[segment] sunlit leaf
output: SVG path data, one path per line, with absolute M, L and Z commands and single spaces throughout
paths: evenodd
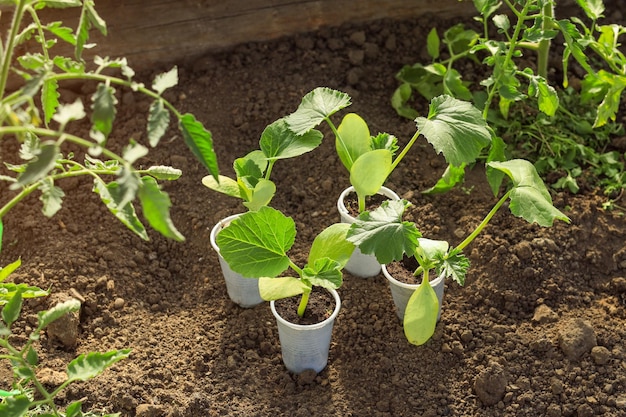
M 449 164 L 456 166 L 474 162 L 483 148 L 489 145 L 491 137 L 480 111 L 470 103 L 447 96 L 439 96 L 431 100 L 428 118 L 418 117 L 416 123 L 420 132 L 433 146 L 438 153 L 442 153 Z
M 218 234 L 216 242 L 220 249 L 220 253 L 234 271 L 248 277 L 275 277 L 287 269 L 290 261 L 286 253 L 292 246 L 295 240 L 296 232 L 294 221 L 277 210 L 266 206 L 256 211 L 246 213 L 234 220 Z
M 94 377 L 102 373 L 107 368 L 119 361 L 128 357 L 131 351 L 130 349 L 124 349 L 120 350 L 115 350 L 104 353 L 92 352 L 86 354 L 82 354 L 68 364 L 67 368 L 68 380 L 71 381 L 85 381 Z
M 184 236 L 177 230 L 172 221 L 170 215 L 171 202 L 167 193 L 161 190 L 158 184 L 154 178 L 150 176 L 145 176 L 141 178 L 142 184 L 139 190 L 138 194 L 142 207 L 142 211 L 144 216 L 152 228 L 160 233 L 164 236 L 179 241 L 185 241 Z
M 303 134 L 320 124 L 326 118 L 351 104 L 350 97 L 345 93 L 325 87 L 318 87 L 304 96 L 297 110 L 286 118 L 289 128 L 297 134 Z

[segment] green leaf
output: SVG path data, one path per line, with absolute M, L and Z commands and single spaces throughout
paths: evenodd
M 316 236 L 312 244 L 309 254 L 308 263 L 312 265 L 319 259 L 328 258 L 337 262 L 343 267 L 349 260 L 353 252 L 355 247 L 353 243 L 347 240 L 347 235 L 350 225 L 346 223 L 336 223 L 326 228 Z
M 60 151 L 57 143 L 49 141 L 43 143 L 40 147 L 37 157 L 28 163 L 24 172 L 18 177 L 17 182 L 11 184 L 10 189 L 14 190 L 34 183 L 47 176 L 51 170 L 55 167 L 57 159 Z
M 93 130 L 102 133 L 106 139 L 112 130 L 115 117 L 117 100 L 114 95 L 115 89 L 101 82 L 98 86 L 96 91 L 92 97 L 92 107 L 93 111 L 91 116 L 91 120 L 93 125 Z
M 320 145 L 323 137 L 322 133 L 316 130 L 310 130 L 302 134 L 297 134 L 290 130 L 284 118 L 282 118 L 267 126 L 262 133 L 260 140 L 260 147 L 263 153 L 268 160 L 274 160 L 295 157 L 311 151 Z
M 375 195 L 381 188 L 391 171 L 392 161 L 392 155 L 390 151 L 385 149 L 378 149 L 366 153 L 360 156 L 353 164 L 350 173 L 350 181 L 359 197 Z
M 252 191 L 252 195 L 251 198 L 243 203 L 246 208 L 251 211 L 258 211 L 261 207 L 269 205 L 276 192 L 276 186 L 272 181 L 260 178 Z
M 175 65 L 170 71 L 157 75 L 152 85 L 153 90 L 155 90 L 160 96 L 165 90 L 177 85 L 179 80 L 178 77 L 178 71 Z
M 18 268 L 21 266 L 21 259 L 19 259 L 2 268 L 0 268 L 0 282 L 3 282 L 12 273 Z M 0 230 L 1 232 L 1 228 L 0 226 Z M 0 225 L 1 227 L 1 222 Z M 1 238 L 1 233 L 0 236 Z
M 246 213 L 234 220 L 217 235 L 216 242 L 220 249 L 220 253 L 234 271 L 251 278 L 268 277 L 275 277 L 284 271 L 289 267 L 290 261 L 286 254 L 295 241 L 296 230 L 294 221 L 277 210 L 267 207 L 261 207 L 258 211 Z
M 179 119 L 179 128 L 183 135 L 185 142 L 191 151 L 196 157 L 205 167 L 214 178 L 218 179 L 219 171 L 217 161 L 217 157 L 213 149 L 212 134 L 191 114 L 187 113 Z
M 414 223 L 402 221 L 402 215 L 410 203 L 405 200 L 387 200 L 376 209 L 370 212 L 362 212 L 350 227 L 347 238 L 359 248 L 364 254 L 374 254 L 381 264 L 387 264 L 393 261 L 400 261 L 404 255 L 412 257 L 418 246 L 418 239 L 421 235 Z
M 406 338 L 412 344 L 419 346 L 427 342 L 432 336 L 435 330 L 439 308 L 439 303 L 437 295 L 428 280 L 424 280 L 421 285 L 417 288 L 408 301 L 404 316 L 404 321 L 403 325 Z
M 512 213 L 517 216 L 523 218 L 530 223 L 535 222 L 541 226 L 547 227 L 551 226 L 556 218 L 570 224 L 570 219 L 553 206 L 551 197 L 545 185 L 539 176 L 534 166 L 529 161 L 518 159 L 502 162 L 490 162 L 486 165 L 501 171 L 511 178 L 513 185 L 510 196 L 511 201 L 509 206 Z
M 182 170 L 168 166 L 150 166 L 146 172 L 148 174 L 159 180 L 176 180 L 182 176 Z
M 343 280 L 341 271 L 342 265 L 336 261 L 329 258 L 322 258 L 314 260 L 315 262 L 306 266 L 303 270 L 303 280 L 307 281 L 314 286 L 319 286 L 328 289 L 337 289 L 341 287 Z
M 160 233 L 164 236 L 180 242 L 185 240 L 184 236 L 176 229 L 170 216 L 170 212 L 171 202 L 167 193 L 161 190 L 158 184 L 154 178 L 149 176 L 145 176 L 141 178 L 142 184 L 139 190 L 139 199 L 141 203 L 144 216 L 152 228 Z
M 455 187 L 459 183 L 463 182 L 465 173 L 466 164 L 462 164 L 461 166 L 456 167 L 449 164 L 444 173 L 434 186 L 422 192 L 424 194 L 439 194 L 447 192 Z
M 337 130 L 337 134 L 335 143 L 338 156 L 345 167 L 350 171 L 355 161 L 362 155 L 372 150 L 371 143 L 372 142 L 370 132 L 367 123 L 358 115 L 354 113 L 348 113 L 343 119 Z
M 152 147 L 156 147 L 165 133 L 170 123 L 170 113 L 164 106 L 163 100 L 157 98 L 151 105 L 149 111 L 147 127 L 147 133 L 149 142 Z
M 102 373 L 107 368 L 117 362 L 128 357 L 131 351 L 130 349 L 123 349 L 119 351 L 115 350 L 104 353 L 92 352 L 86 354 L 82 354 L 68 364 L 67 371 L 69 381 L 85 381 L 94 377 Z
M 77 299 L 72 298 L 64 302 L 60 302 L 50 309 L 46 311 L 42 311 L 38 313 L 38 326 L 36 332 L 38 332 L 44 329 L 51 323 L 57 320 L 67 314 L 73 312 L 77 311 L 81 308 L 81 304 Z
M 437 28 L 432 28 L 430 32 L 428 33 L 427 38 L 427 52 L 431 58 L 436 59 L 439 57 L 440 43 L 440 39 L 437 32 Z
M 120 187 L 117 182 L 113 182 L 106 184 L 99 180 L 95 180 L 94 183 L 93 191 L 99 194 L 102 201 L 113 215 L 132 231 L 143 239 L 145 240 L 149 240 L 145 228 L 137 216 L 134 208 L 131 203 L 127 203 L 123 206 L 120 205 L 121 195 Z
M 24 416 L 29 409 L 31 404 L 30 399 L 25 395 L 17 395 L 10 397 L 6 398 L 0 405 L 0 414 L 4 417 L 20 417 Z
M 286 118 L 286 122 L 291 130 L 300 135 L 305 133 L 318 125 L 327 118 L 338 111 L 350 105 L 351 103 L 350 97 L 345 93 L 325 87 L 318 87 L 304 96 L 297 110 Z
M 202 184 L 207 187 L 213 190 L 232 197 L 239 198 L 243 198 L 240 192 L 240 189 L 237 181 L 225 176 L 219 175 L 219 182 L 215 180 L 214 176 L 208 175 L 202 178 Z
M 43 205 L 43 214 L 49 218 L 53 216 L 61 209 L 62 205 L 62 201 L 65 194 L 63 190 L 59 187 L 54 185 L 52 178 L 46 178 L 41 184 L 39 188 L 41 192 L 40 200 L 42 201 Z
M 259 291 L 262 299 L 268 301 L 277 300 L 295 296 L 311 290 L 311 286 L 300 279 L 292 277 L 271 278 L 261 277 L 259 280 Z
M 14 295 L 10 298 L 4 306 L 1 313 L 2 318 L 7 327 L 10 327 L 19 317 L 21 311 L 23 298 L 21 291 L 16 291 Z
M 419 117 L 415 120 L 418 128 L 422 134 L 435 149 L 438 153 L 442 153 L 449 164 L 459 166 L 464 163 L 471 163 L 475 161 L 483 148 L 489 145 L 491 138 L 489 131 L 480 111 L 470 103 L 447 96 L 439 96 L 432 99 L 429 109 L 429 114 L 427 118 Z
M 49 79 L 44 82 L 42 88 L 42 96 L 41 94 L 42 105 L 44 112 L 44 118 L 46 125 L 50 122 L 56 110 L 59 105 L 59 100 L 60 94 L 58 91 L 58 83 L 56 79 Z

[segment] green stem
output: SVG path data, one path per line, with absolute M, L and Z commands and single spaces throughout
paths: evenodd
M 303 293 L 301 299 L 297 312 L 297 313 L 299 317 L 303 317 L 307 306 L 311 291 L 309 291 Z
M 500 199 L 483 220 L 473 232 L 454 249 L 460 251 L 461 251 L 475 239 L 489 222 L 499 209 L 509 197 L 513 190 L 513 187 Z
M 15 8 L 10 30 L 6 42 L 6 46 L 4 52 L 0 57 L 2 60 L 2 67 L 0 71 L 0 97 L 4 97 L 6 85 L 7 84 L 10 67 L 12 63 L 16 37 L 23 18 L 27 1 L 25 0 L 19 0 Z

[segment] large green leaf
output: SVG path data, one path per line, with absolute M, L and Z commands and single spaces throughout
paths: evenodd
M 357 114 L 351 113 L 345 116 L 342 121 L 337 130 L 336 145 L 336 149 L 339 157 L 346 168 L 350 171 L 355 161 L 362 155 L 372 149 L 371 142 L 372 141 L 369 129 L 366 122 Z
M 267 126 L 262 133 L 260 140 L 260 147 L 263 153 L 268 160 L 284 159 L 298 156 L 313 150 L 320 145 L 323 137 L 322 132 L 312 129 L 302 134 L 297 134 L 290 130 L 284 118 L 282 118 Z
M 404 316 L 404 322 L 403 324 L 405 336 L 410 343 L 418 346 L 424 344 L 433 336 L 436 325 L 439 308 L 439 303 L 437 295 L 428 280 L 424 280 L 421 285 L 417 288 L 408 301 Z
M 391 172 L 392 158 L 392 153 L 386 149 L 376 149 L 360 156 L 353 164 L 350 173 L 350 181 L 359 197 L 375 195 L 380 189 Z
M 545 185 L 539 176 L 534 166 L 528 161 L 520 159 L 515 159 L 510 161 L 500 162 L 493 161 L 487 164 L 488 166 L 503 172 L 513 181 L 513 188 L 510 195 L 510 209 L 513 214 L 522 218 L 531 223 L 535 222 L 541 226 L 548 227 L 552 226 L 555 218 L 569 223 L 570 219 L 553 206 L 551 197 Z
M 415 119 L 419 131 L 435 149 L 438 153 L 442 153 L 448 163 L 454 166 L 459 166 L 465 163 L 473 163 L 480 154 L 482 149 L 489 145 L 491 138 L 490 133 L 480 111 L 470 103 L 444 95 L 431 99 L 428 118 L 420 117 Z
M 183 136 L 185 142 L 191 151 L 196 157 L 207 169 L 214 178 L 218 179 L 219 171 L 217 161 L 217 157 L 214 151 L 212 137 L 211 133 L 191 114 L 187 113 L 182 116 L 179 120 L 179 128 Z
M 350 97 L 345 93 L 325 87 L 318 87 L 304 96 L 297 110 L 286 118 L 286 122 L 291 130 L 300 135 L 305 133 L 318 125 L 328 117 L 351 104 Z
M 296 230 L 294 221 L 275 209 L 265 206 L 256 211 L 246 213 L 233 221 L 217 235 L 216 242 L 220 249 L 220 253 L 232 269 L 244 276 L 253 278 L 268 277 L 276 277 L 289 267 L 290 261 L 286 254 L 295 241 Z
M 142 183 L 138 194 L 142 207 L 144 216 L 152 228 L 160 233 L 164 236 L 179 241 L 185 241 L 184 237 L 176 228 L 170 216 L 170 212 L 171 202 L 167 193 L 161 190 L 158 184 L 154 178 L 150 176 L 143 176 Z
M 277 300 L 295 296 L 311 290 L 311 286 L 302 280 L 294 277 L 268 278 L 262 276 L 259 280 L 259 290 L 261 298 L 267 301 Z
M 418 246 L 418 239 L 421 235 L 413 222 L 401 221 L 405 209 L 410 203 L 405 200 L 389 200 L 382 203 L 380 207 L 371 212 L 362 212 L 350 227 L 348 234 L 348 240 L 358 246 L 362 253 L 373 254 L 381 264 L 385 264 L 402 259 L 404 255 L 412 256 Z
M 50 171 L 54 168 L 59 154 L 59 148 L 56 142 L 47 141 L 40 145 L 39 151 L 35 159 L 31 160 L 26 166 L 25 171 L 20 175 L 15 183 L 11 184 L 10 188 L 12 190 L 35 183 L 48 175 Z
M 86 354 L 82 354 L 68 364 L 67 368 L 68 380 L 71 381 L 85 381 L 94 377 L 102 373 L 107 368 L 117 362 L 128 357 L 131 351 L 130 349 L 124 349 L 119 351 L 115 350 L 104 353 L 92 352 Z
M 346 223 L 337 223 L 328 227 L 317 235 L 312 244 L 309 254 L 308 263 L 313 264 L 319 259 L 328 258 L 338 262 L 343 267 L 349 260 L 353 252 L 355 247 L 353 243 L 347 240 L 347 235 L 350 225 Z

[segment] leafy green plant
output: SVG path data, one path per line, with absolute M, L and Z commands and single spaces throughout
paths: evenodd
M 444 95 L 435 97 L 431 100 L 428 117 L 416 117 L 417 131 L 400 152 L 396 137 L 383 132 L 373 137 L 366 122 L 358 115 L 354 113 L 347 114 L 337 128 L 331 120 L 331 115 L 351 104 L 350 98 L 347 94 L 326 88 L 320 87 L 305 95 L 298 109 L 286 118 L 287 124 L 296 134 L 304 134 L 321 123 L 326 122 L 334 134 L 338 156 L 350 174 L 350 182 L 357 193 L 360 213 L 365 210 L 365 198 L 377 193 L 384 183 L 421 135 L 433 146 L 438 153 L 442 153 L 449 165 L 444 180 L 451 175 L 459 176 L 463 173 L 466 165 L 474 162 L 484 148 L 490 144 L 491 134 L 479 111 L 469 103 Z
M 243 200 L 244 206 L 249 210 L 255 211 L 270 203 L 276 192 L 276 186 L 270 179 L 273 166 L 278 160 L 295 157 L 311 151 L 321 144 L 322 132 L 312 129 L 301 135 L 297 135 L 289 129 L 284 118 L 281 118 L 266 127 L 262 133 L 259 143 L 260 149 L 252 151 L 243 157 L 235 160 L 233 166 L 236 175 L 235 179 L 222 175 L 217 178 L 211 175 L 207 175 L 202 179 L 202 183 L 209 188 L 220 193 Z
M 434 332 L 439 308 L 439 301 L 429 281 L 429 274 L 433 269 L 437 276 L 441 274 L 451 278 L 459 284 L 464 285 L 466 275 L 470 265 L 469 260 L 462 252 L 481 232 L 488 224 L 498 210 L 509 200 L 509 208 L 513 214 L 524 219 L 530 223 L 536 223 L 544 227 L 552 226 L 556 219 L 570 223 L 569 218 L 553 206 L 550 194 L 530 162 L 523 160 L 512 160 L 504 162 L 490 162 L 488 166 L 502 172 L 511 180 L 511 186 L 497 202 L 484 219 L 463 241 L 454 247 L 445 241 L 431 240 L 423 237 L 414 223 L 402 220 L 403 213 L 410 203 L 405 200 L 387 201 L 374 211 L 361 213 L 348 232 L 348 240 L 354 243 L 363 253 L 374 254 L 381 265 L 402 260 L 405 256 L 414 257 L 420 267 L 413 272 L 417 276 L 422 273 L 422 283 L 409 298 L 404 317 L 404 331 L 409 343 L 420 345 L 428 341 Z
M 12 391 L 0 390 L 0 414 L 4 417 L 19 417 L 26 416 L 30 410 L 43 407 L 49 411 L 37 415 L 75 417 L 82 416 L 82 401 L 71 402 L 62 413 L 54 400 L 63 389 L 75 382 L 88 380 L 100 374 L 107 368 L 117 362 L 129 356 L 130 349 L 114 350 L 104 353 L 92 352 L 80 355 L 69 363 L 66 370 L 67 378 L 61 385 L 49 392 L 36 375 L 38 356 L 35 346 L 40 337 L 41 332 L 51 323 L 69 313 L 75 312 L 80 309 L 80 302 L 74 299 L 59 304 L 46 311 L 39 312 L 37 316 L 37 326 L 32 332 L 23 346 L 16 346 L 10 340 L 12 335 L 11 328 L 20 316 L 25 292 L 18 288 L 13 295 L 4 299 L 5 303 L 1 313 L 2 319 L 0 326 L 0 346 L 7 352 L 0 355 L 0 359 L 4 359 L 10 363 L 13 371 Z
M 148 239 L 148 235 L 133 206 L 133 201 L 138 197 L 145 218 L 152 228 L 170 238 L 181 240 L 185 239 L 172 223 L 169 212 L 171 204 L 168 196 L 160 187 L 156 180 L 174 180 L 182 174 L 180 170 L 164 166 L 153 166 L 146 169 L 138 169 L 132 166 L 149 152 L 147 147 L 131 139 L 121 152 L 114 152 L 107 142 L 114 133 L 118 87 L 144 95 L 153 100 L 145 120 L 149 145 L 155 147 L 167 131 L 172 113 L 177 120 L 180 132 L 192 152 L 215 177 L 219 174 L 211 135 L 193 115 L 180 113 L 162 94 L 178 83 L 177 68 L 155 77 L 150 89 L 134 79 L 134 72 L 123 58 L 115 59 L 95 57 L 93 65 L 88 65 L 82 58 L 83 51 L 88 47 L 89 31 L 93 26 L 106 36 L 106 24 L 94 9 L 94 0 L 14 0 L 1 3 L 13 5 L 11 22 L 2 26 L 7 29 L 6 41 L 0 43 L 0 139 L 14 139 L 21 143 L 19 154 L 10 159 L 3 155 L 4 165 L 13 175 L 1 175 L 0 180 L 8 182 L 15 195 L 0 208 L 0 226 L 8 211 L 34 191 L 40 191 L 44 214 L 51 218 L 61 207 L 64 191 L 56 184 L 66 178 L 88 175 L 94 179 L 94 190 L 113 214 L 142 239 Z M 59 90 L 66 83 L 77 81 L 98 84 L 91 98 L 90 133 L 84 137 L 71 129 L 89 114 L 80 98 L 72 103 L 61 103 Z M 43 23 L 39 12 L 46 7 L 75 8 L 80 9 L 80 20 L 75 30 L 58 21 Z M 58 42 L 73 45 L 75 57 L 53 55 Z M 38 51 L 15 56 L 17 46 L 37 47 Z M 80 162 L 71 150 L 77 146 L 86 152 L 84 162 Z M 10 74 L 17 75 L 21 82 L 9 91 L 8 83 Z M 15 165 L 18 156 L 24 163 Z M 117 71 L 121 76 L 109 75 Z
M 232 269 L 246 277 L 259 278 L 259 288 L 262 299 L 268 301 L 301 295 L 301 300 L 297 312 L 300 317 L 304 315 L 312 289 L 317 286 L 329 289 L 337 289 L 343 284 L 342 269 L 349 259 L 355 246 L 346 239 L 349 224 L 333 224 L 318 234 L 312 244 L 306 265 L 301 269 L 287 254 L 295 242 L 296 230 L 294 220 L 275 209 L 265 206 L 256 211 L 249 211 L 231 222 L 216 238 L 222 255 Z M 277 277 L 290 268 L 298 277 Z
M 578 171 L 592 166 L 592 174 L 605 184 L 605 191 L 610 194 L 623 185 L 623 165 L 615 181 L 612 168 L 607 176 L 587 154 L 603 154 L 603 145 L 597 146 L 592 141 L 580 140 L 581 114 L 573 110 L 581 105 L 594 111 L 584 118 L 592 120 L 585 130 L 594 132 L 592 136 L 603 135 L 605 144 L 618 126 L 614 123 L 626 82 L 626 59 L 620 48 L 620 38 L 626 31 L 623 26 L 615 24 L 598 24 L 605 10 L 602 0 L 587 1 L 577 0 L 588 21 L 575 17 L 556 19 L 554 0 L 473 0 L 479 15 L 474 19 L 482 25 L 482 31 L 478 31 L 461 24 L 455 25 L 443 32 L 443 38 L 434 28 L 427 37 L 427 51 L 433 62 L 405 65 L 395 76 L 401 83 L 390 100 L 399 115 L 413 119 L 418 113 L 410 106 L 414 91 L 428 100 L 440 94 L 448 94 L 460 99 L 471 100 L 483 110 L 483 116 L 491 121 L 499 137 L 505 137 L 512 124 L 523 128 L 514 130 L 519 141 L 512 142 L 540 148 L 551 139 L 546 127 L 551 126 L 562 136 L 574 138 L 560 142 L 558 151 L 569 156 L 561 158 L 543 153 L 525 156 L 511 150 L 515 157 L 529 157 L 539 163 L 538 167 L 543 173 L 547 160 L 556 167 L 549 170 L 566 172 L 567 176 L 552 185 L 575 192 L 578 187 L 572 173 L 572 163 Z M 586 73 L 574 100 L 563 100 L 564 95 L 549 83 L 548 62 L 552 40 L 561 35 L 566 43 L 562 56 L 563 79 L 562 86 L 567 89 L 569 82 L 569 63 L 573 58 Z M 472 84 L 460 71 L 461 63 L 468 58 L 485 69 L 486 77 Z M 536 67 L 524 66 L 522 58 L 529 51 L 536 53 Z M 541 123 L 537 125 L 535 115 L 541 118 Z M 611 129 L 597 129 L 611 124 Z

